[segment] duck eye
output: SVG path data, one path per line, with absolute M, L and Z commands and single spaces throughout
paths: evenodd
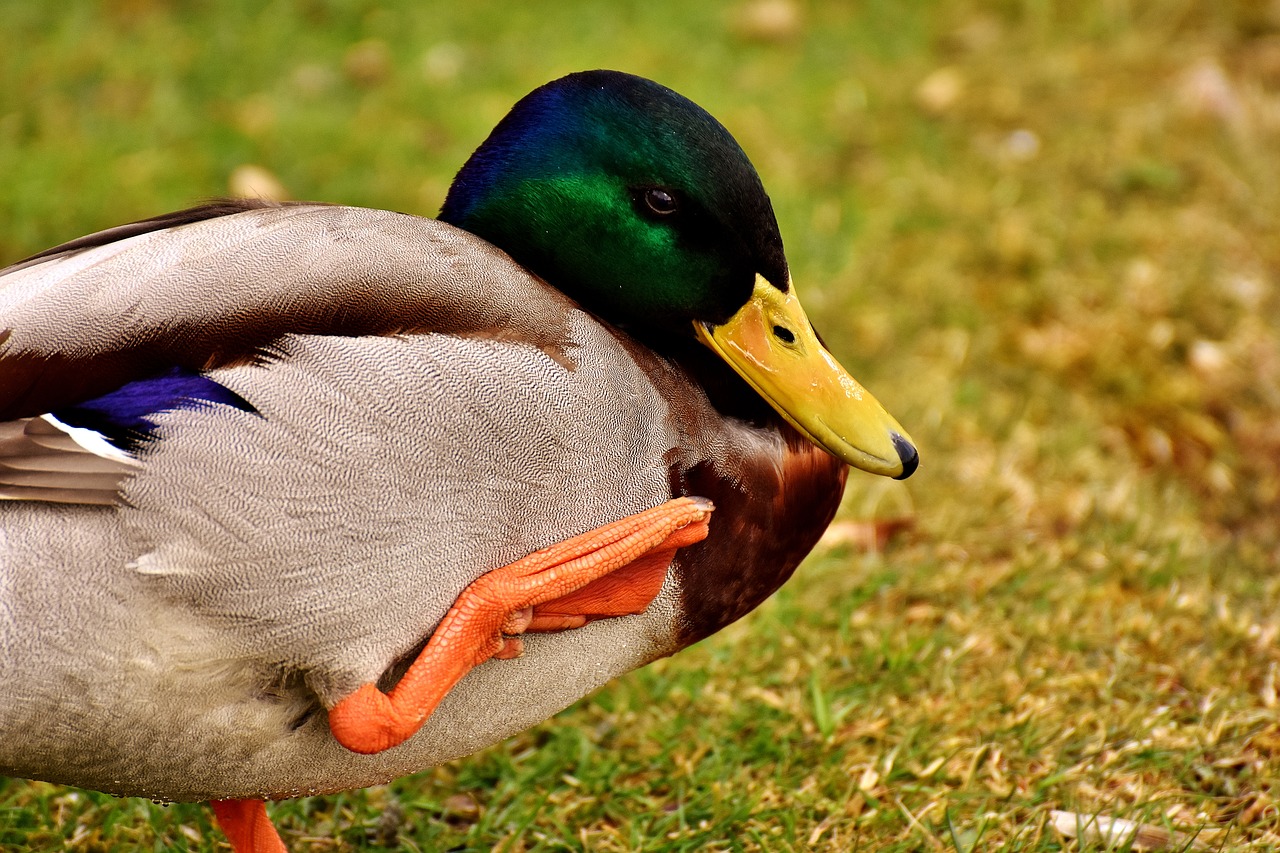
M 676 212 L 678 205 L 677 200 L 673 194 L 666 190 L 659 188 L 650 188 L 645 190 L 643 195 L 644 201 L 649 210 L 661 216 L 669 215 Z

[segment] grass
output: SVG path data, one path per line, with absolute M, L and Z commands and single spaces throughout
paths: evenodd
M 480 754 L 377 789 L 276 805 L 273 812 L 292 850 L 332 850 L 1129 850 L 1137 843 L 1071 837 L 1055 828 L 1054 811 L 1125 818 L 1167 833 L 1163 849 L 1280 849 L 1280 701 L 1280 296 L 1280 13 L 1274 3 L 1242 0 L 861 2 L 526 4 L 223 3 L 0 4 L 0 218 L 0 260 L 10 261 L 68 237 L 224 193 L 237 166 L 262 166 L 293 196 L 434 214 L 453 171 L 518 95 L 567 70 L 608 65 L 655 77 L 700 102 L 730 126 L 756 162 L 776 204 L 797 282 L 829 344 L 912 432 L 924 452 L 921 472 L 906 485 L 854 477 L 838 533 L 865 519 L 913 515 L 915 528 L 870 553 L 832 535 L 776 598 L 717 637 L 608 686 L 550 722 Z M 87 850 L 225 850 L 203 806 L 169 806 L 14 780 L 0 783 L 0 848 Z

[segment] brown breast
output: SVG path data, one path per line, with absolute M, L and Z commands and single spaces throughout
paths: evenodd
M 654 352 L 624 338 L 637 361 L 669 402 L 673 435 L 680 435 L 680 447 L 673 448 L 669 461 L 672 497 L 687 495 L 709 497 L 716 506 L 706 541 L 680 551 L 673 569 L 680 584 L 685 619 L 681 629 L 681 646 L 689 645 L 723 628 L 757 607 L 789 578 L 831 522 L 840 502 L 848 469 L 844 463 L 806 440 L 722 361 L 699 343 L 666 340 L 661 342 L 666 358 L 655 358 Z
M 685 645 L 698 641 L 749 613 L 780 587 L 817 542 L 833 518 L 842 495 L 848 469 L 842 462 L 807 441 L 781 420 L 774 426 L 781 435 L 777 453 L 733 460 L 736 479 L 719 472 L 711 463 L 702 463 L 683 473 L 679 493 L 707 496 L 717 505 L 708 537 L 703 543 L 685 550 L 676 565 L 686 620 L 681 639 Z

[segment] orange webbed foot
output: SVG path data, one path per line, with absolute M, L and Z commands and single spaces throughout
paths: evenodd
M 252 799 L 216 800 L 210 803 L 218 824 L 230 842 L 234 853 L 288 853 L 284 845 L 267 814 L 264 801 Z
M 578 627 L 593 617 L 641 612 L 660 590 L 665 571 L 677 549 L 702 541 L 708 535 L 708 520 L 714 508 L 705 498 L 680 498 L 538 551 L 512 564 L 486 573 L 463 591 L 439 625 L 425 647 L 389 695 L 368 683 L 337 703 L 329 713 L 329 725 L 336 739 L 350 750 L 368 755 L 394 747 L 415 734 L 448 692 L 473 667 L 493 657 L 510 658 L 520 656 L 524 644 L 515 634 Z

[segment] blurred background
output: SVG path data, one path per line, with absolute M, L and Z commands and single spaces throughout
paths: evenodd
M 842 516 L 790 585 L 756 613 L 709 641 L 608 687 L 544 726 L 482 754 L 379 789 L 275 806 L 285 839 L 295 850 L 893 850 L 1280 849 L 1277 671 L 1280 655 L 1280 0 L 925 0 L 555 3 L 194 2 L 0 3 L 0 264 L 90 231 L 233 193 L 320 200 L 435 215 L 454 172 L 518 97 L 569 71 L 607 66 L 651 77 L 702 104 L 740 139 L 773 197 L 797 286 L 830 347 L 911 432 L 922 450 L 921 472 L 904 484 L 853 475 Z M 7 849 L 223 849 L 206 812 L 0 779 L 0 847 Z

